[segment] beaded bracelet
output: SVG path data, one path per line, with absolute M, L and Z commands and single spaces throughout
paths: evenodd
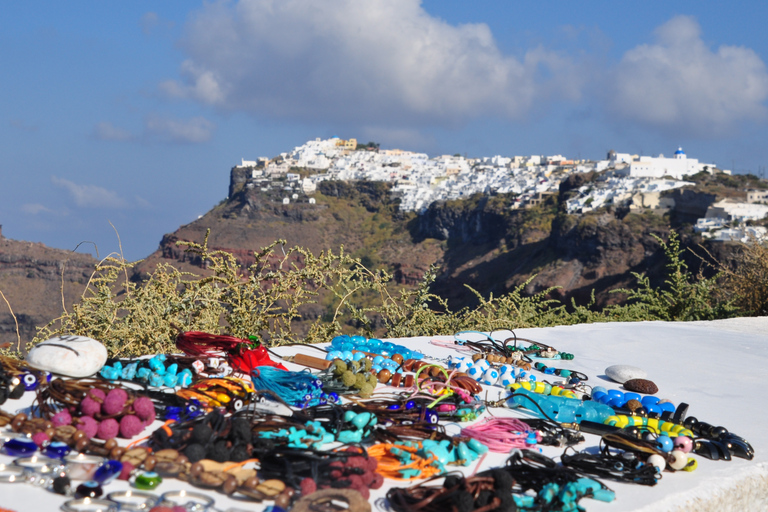
M 656 434 L 665 434 L 671 436 L 669 437 L 682 435 L 691 438 L 695 437 L 694 432 L 682 425 L 676 424 L 670 421 L 665 421 L 660 419 L 643 416 L 611 415 L 603 421 L 604 424 L 621 428 L 629 426 L 636 426 L 643 427 L 649 431 Z
M 554 375 L 566 378 L 568 378 L 570 383 L 576 384 L 580 382 L 588 381 L 588 376 L 584 373 L 573 370 L 559 368 L 549 367 L 540 362 L 535 362 L 532 367 L 548 375 Z

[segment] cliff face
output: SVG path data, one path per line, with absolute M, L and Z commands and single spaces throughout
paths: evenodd
M 689 190 L 673 191 L 677 207 L 671 216 L 610 209 L 580 216 L 563 214 L 563 202 L 575 189 L 595 179 L 594 173 L 572 175 L 561 186 L 559 195 L 546 198 L 541 205 L 530 209 L 510 210 L 511 195 L 474 196 L 464 200 L 435 202 L 419 215 L 400 213 L 386 183 L 370 182 L 321 182 L 316 195 L 316 205 L 296 200 L 284 205 L 278 196 L 240 187 L 230 201 L 212 210 L 206 216 L 164 237 L 160 251 L 148 260 L 150 264 L 159 257 L 194 266 L 201 264 L 175 244 L 179 239 L 201 241 L 207 228 L 211 229 L 209 246 L 233 252 L 244 267 L 253 262 L 252 251 L 281 238 L 315 252 L 344 246 L 345 251 L 362 258 L 366 264 L 388 268 L 400 284 L 411 286 L 418 284 L 431 264 L 440 270 L 432 291 L 446 298 L 453 309 L 474 305 L 477 297 L 464 284 L 486 296 L 507 293 L 535 274 L 526 291 L 532 293 L 559 286 L 553 297 L 585 304 L 595 289 L 598 307 L 622 300 L 609 290 L 634 286 L 636 281 L 631 272 L 646 273 L 656 285 L 661 283 L 665 261 L 655 236 L 666 239 L 673 222 L 683 236 L 683 244 L 693 246 L 701 242 L 683 221 L 701 216 L 717 195 Z M 690 255 L 690 268 L 697 269 L 701 261 Z
M 5 239 L 0 234 L 0 288 L 8 302 L 0 301 L 0 343 L 12 343 L 15 347 L 17 340 L 16 321 L 23 346 L 35 336 L 36 326 L 44 325 L 62 314 L 64 306 L 71 308 L 81 295 L 98 261 L 88 255 L 46 247 L 42 244 Z M 13 312 L 8 308 L 8 303 Z

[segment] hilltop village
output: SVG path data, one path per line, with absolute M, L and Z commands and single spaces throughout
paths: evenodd
M 380 149 L 377 144 L 359 145 L 357 140 L 334 137 L 326 140 L 315 139 L 275 158 L 260 158 L 254 161 L 243 160 L 232 170 L 242 176 L 245 188 L 279 193 L 284 204 L 297 201 L 313 203 L 318 182 L 328 180 L 350 181 L 355 180 L 385 181 L 393 184 L 392 193 L 400 198 L 400 210 L 421 212 L 435 201 L 467 198 L 474 194 L 512 194 L 510 209 L 526 208 L 537 205 L 548 195 L 557 193 L 562 181 L 574 173 L 599 172 L 598 179 L 577 189 L 577 193 L 565 203 L 569 214 L 585 213 L 605 206 L 623 206 L 636 211 L 651 210 L 663 213 L 673 207 L 672 199 L 664 196 L 661 192 L 695 185 L 685 179 L 700 172 L 730 174 L 730 172 L 688 157 L 680 147 L 670 156 L 649 157 L 609 151 L 605 160 L 571 160 L 561 155 L 467 158 L 460 155 L 445 155 L 431 158 L 426 154 L 394 149 Z M 705 217 L 697 221 L 696 228 L 703 236 L 717 240 L 746 240 L 751 236 L 764 237 L 767 230 L 760 226 L 746 226 L 747 221 L 764 219 L 768 213 L 768 190 L 747 190 L 745 202 L 722 200 L 710 206 Z

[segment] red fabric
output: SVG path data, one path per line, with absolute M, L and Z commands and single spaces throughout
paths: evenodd
M 248 375 L 250 375 L 253 368 L 259 366 L 271 366 L 288 371 L 282 364 L 275 362 L 271 360 L 267 351 L 262 345 L 255 349 L 242 349 L 238 352 L 230 352 L 229 357 L 231 366 L 236 370 Z
M 271 360 L 266 349 L 261 345 L 255 349 L 243 348 L 252 345 L 252 341 L 229 336 L 216 335 L 195 331 L 191 331 L 178 334 L 176 341 L 177 348 L 188 355 L 195 356 L 213 355 L 214 352 L 225 352 L 233 369 L 246 374 L 250 375 L 252 369 L 257 366 L 270 366 L 288 371 L 284 366 Z

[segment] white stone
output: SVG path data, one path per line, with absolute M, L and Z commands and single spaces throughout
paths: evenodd
M 628 365 L 613 365 L 605 369 L 605 375 L 614 381 L 622 384 L 629 380 L 639 378 L 644 379 L 648 376 L 645 371 L 637 367 Z
M 26 359 L 28 364 L 34 368 L 52 373 L 70 377 L 87 377 L 95 374 L 105 365 L 108 355 L 107 350 L 103 344 L 98 341 L 88 337 L 73 335 L 64 335 L 52 338 L 38 344 L 29 351 Z

